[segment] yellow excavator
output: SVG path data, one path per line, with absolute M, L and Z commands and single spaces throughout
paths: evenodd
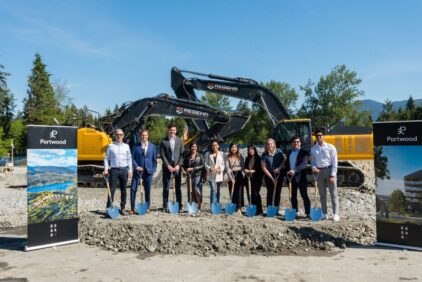
M 194 90 L 200 90 L 250 101 L 257 104 L 266 111 L 273 125 L 273 137 L 278 145 L 285 153 L 290 147 L 290 141 L 293 136 L 298 135 L 302 137 L 302 149 L 310 150 L 315 141 L 312 135 L 311 119 L 292 119 L 284 106 L 276 95 L 270 90 L 264 87 L 254 80 L 247 78 L 235 78 L 211 74 L 207 74 L 185 70 L 181 70 L 175 67 L 171 71 L 171 85 L 178 98 L 195 101 L 199 101 Z M 371 132 L 357 131 L 351 131 L 349 127 L 349 131 L 345 130 L 337 134 L 327 135 L 323 138 L 328 142 L 332 144 L 337 148 L 339 164 L 338 169 L 338 185 L 346 187 L 358 187 L 364 183 L 364 175 L 362 170 L 352 165 L 349 160 L 373 160 L 373 140 Z M 183 74 L 185 73 L 190 74 L 195 76 L 187 78 Z M 199 78 L 196 76 L 210 78 L 206 79 Z

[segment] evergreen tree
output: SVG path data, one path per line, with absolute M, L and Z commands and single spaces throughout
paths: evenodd
M 26 124 L 54 124 L 54 117 L 59 117 L 60 113 L 59 103 L 58 102 L 55 95 L 54 90 L 50 82 L 50 75 L 46 70 L 46 66 L 42 61 L 40 54 L 36 53 L 31 72 L 28 78 L 28 85 L 27 96 L 24 100 L 24 108 L 23 117 Z
M 9 76 L 9 73 L 4 72 L 4 66 L 0 64 L 0 123 L 2 127 L 4 136 L 6 138 L 8 137 L 13 117 L 13 112 L 15 107 L 14 98 L 7 86 L 7 76 Z
M 397 120 L 397 114 L 393 109 L 393 104 L 391 100 L 387 99 L 385 102 L 384 106 L 383 104 L 383 109 L 381 113 L 379 115 L 377 119 L 377 121 L 392 121 Z

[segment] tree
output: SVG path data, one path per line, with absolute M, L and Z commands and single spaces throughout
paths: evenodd
M 377 121 L 392 121 L 397 120 L 397 115 L 393 108 L 393 104 L 391 100 L 387 99 L 384 104 L 382 112 L 379 115 L 377 119 Z
M 0 64 L 0 123 L 2 127 L 4 135 L 7 138 L 9 135 L 10 128 L 13 117 L 13 112 L 15 107 L 14 98 L 7 86 L 7 78 L 10 74 L 3 71 L 4 66 Z
M 377 180 L 377 178 L 384 179 L 390 179 L 390 172 L 388 168 L 388 158 L 387 156 L 383 156 L 383 147 L 381 146 L 377 146 L 375 147 L 374 148 L 374 157 L 375 175 Z
M 265 83 L 261 82 L 261 85 L 271 90 L 277 96 L 288 111 L 290 113 L 292 113 L 296 102 L 298 97 L 298 95 L 295 90 L 295 89 L 291 87 L 288 83 L 272 80 L 269 82 Z
M 230 101 L 228 97 L 224 95 L 207 92 L 205 92 L 205 94 L 201 96 L 200 100 L 204 103 L 211 106 L 220 108 L 226 110 L 230 111 L 231 109 Z
M 26 146 L 26 127 L 23 120 L 20 118 L 13 120 L 11 124 L 10 132 L 9 136 L 12 141 L 13 139 L 14 149 L 16 153 L 17 154 L 25 154 Z
M 46 66 L 42 61 L 40 54 L 36 53 L 31 72 L 28 78 L 28 85 L 27 96 L 24 100 L 24 108 L 23 117 L 26 124 L 53 124 L 54 122 L 53 117 L 59 117 L 60 113 L 59 103 L 56 98 L 54 90 L 50 82 L 50 75 L 46 70 Z
M 305 93 L 305 101 L 301 108 L 300 107 L 299 115 L 303 117 L 313 118 L 316 117 L 327 117 L 328 126 L 330 127 L 339 123 L 341 119 L 349 116 L 353 110 L 353 104 L 358 97 L 363 95 L 363 91 L 358 89 L 358 87 L 362 80 L 358 78 L 356 72 L 348 70 L 345 65 L 336 66 L 327 76 L 321 76 L 319 82 L 315 85 L 310 79 L 305 86 L 301 86 L 300 89 Z M 326 126 L 315 119 L 314 126 Z
M 406 209 L 406 199 L 403 192 L 399 189 L 397 189 L 393 191 L 390 196 L 390 203 L 391 211 L 395 212 L 400 215 L 401 214 L 405 213 Z
M 372 127 L 372 121 L 371 112 L 367 110 L 362 111 L 360 108 L 363 102 L 359 101 L 354 101 L 354 106 L 352 110 L 345 120 L 345 124 L 346 126 L 350 126 L 354 125 L 355 126 L 359 126 Z

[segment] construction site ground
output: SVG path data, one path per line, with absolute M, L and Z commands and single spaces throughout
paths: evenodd
M 184 212 L 179 215 L 171 215 L 154 209 L 161 206 L 161 183 L 158 171 L 152 192 L 152 212 L 145 216 L 131 215 L 112 220 L 105 217 L 106 189 L 79 188 L 80 234 L 81 243 L 29 252 L 22 251 L 26 241 L 26 172 L 24 168 L 15 168 L 14 172 L 0 177 L 0 281 L 50 281 L 60 279 L 66 281 L 127 281 L 135 278 L 162 281 L 310 281 L 318 280 L 323 281 L 395 281 L 404 280 L 417 281 L 422 279 L 422 256 L 420 252 L 382 248 L 375 245 L 375 196 L 372 190 L 343 188 L 339 191 L 341 218 L 340 223 L 329 220 L 312 222 L 300 216 L 295 222 L 286 222 L 281 215 L 275 218 L 216 215 L 209 214 L 209 185 L 204 185 L 204 207 L 199 215 L 193 216 Z M 283 187 L 281 207 L 288 207 L 287 187 Z M 222 203 L 228 202 L 228 191 L 226 185 L 222 191 Z M 265 199 L 266 190 L 263 186 L 261 196 Z M 299 195 L 299 210 L 303 209 Z M 186 207 L 186 188 L 183 192 Z M 121 195 L 117 191 L 116 200 Z

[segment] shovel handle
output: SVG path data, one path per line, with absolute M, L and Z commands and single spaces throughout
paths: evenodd
M 274 174 L 275 178 L 273 182 L 274 184 L 273 193 L 272 202 L 272 206 L 274 206 L 275 201 L 275 197 L 277 186 L 277 184 L 280 173 L 276 173 Z
M 112 205 L 113 205 L 111 193 L 109 182 L 108 177 L 103 176 L 104 180 L 105 180 L 108 193 L 109 200 L 111 204 Z
M 188 171 L 189 179 L 189 186 L 190 200 L 190 204 L 192 204 L 192 195 L 193 197 L 192 192 L 192 177 L 193 173 L 189 173 Z
M 249 198 L 248 196 L 249 203 L 251 206 L 251 202 L 252 194 L 251 196 L 252 191 L 251 184 L 250 176 L 247 175 L 248 181 L 249 190 L 248 188 L 249 192 Z

